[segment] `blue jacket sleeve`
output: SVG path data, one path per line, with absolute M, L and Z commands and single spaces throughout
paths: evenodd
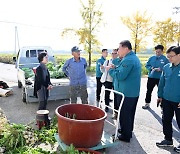
M 109 72 L 109 74 L 113 79 L 115 76 L 115 69 L 109 69 L 108 74 Z
M 151 61 L 151 58 L 149 58 L 149 60 L 147 62 L 145 67 L 149 70 L 147 71 L 151 71 L 152 67 L 151 63 L 150 65 Z
M 158 88 L 158 98 L 163 98 L 163 91 L 165 84 L 165 79 L 164 72 L 162 72 L 159 83 Z
M 68 71 L 69 61 L 68 59 L 63 66 L 62 71 L 68 76 L 69 75 Z
M 117 75 L 117 79 L 119 80 L 123 80 L 127 78 L 127 77 L 131 71 L 134 65 L 133 64 L 131 60 L 127 60 L 125 61 L 116 69 L 114 70 L 116 70 L 115 73 Z

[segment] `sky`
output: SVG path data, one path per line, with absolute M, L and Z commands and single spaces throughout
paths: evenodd
M 61 33 L 64 28 L 72 28 L 77 29 L 81 27 L 83 22 L 81 18 L 80 11 L 81 5 L 79 0 L 0 0 L 0 51 L 11 51 L 18 50 L 19 47 L 26 46 L 51 46 L 55 50 L 70 50 L 73 46 L 77 45 L 79 46 L 78 38 L 72 35 L 62 38 Z M 99 30 L 97 34 L 98 38 L 102 45 L 102 48 L 106 48 L 110 49 L 117 48 L 120 41 L 126 39 L 130 39 L 130 32 L 127 27 L 123 25 L 120 19 L 121 16 L 130 16 L 137 11 L 143 11 L 147 10 L 148 15 L 152 16 L 153 20 L 162 20 L 171 17 L 175 19 L 180 21 L 180 12 L 177 16 L 172 14 L 174 6 L 180 6 L 180 0 L 97 0 L 97 4 L 99 7 L 102 3 L 101 11 L 103 12 L 103 23 Z M 15 34 L 15 27 L 17 27 L 17 31 L 16 35 Z M 152 42 L 148 44 L 152 47 Z M 79 48 L 83 48 L 81 44 Z M 15 44 L 15 35 L 16 36 L 16 42 Z M 81 0 L 84 2 L 87 0 Z

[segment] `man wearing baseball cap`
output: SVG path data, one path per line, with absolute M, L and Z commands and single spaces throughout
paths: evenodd
M 76 46 L 75 46 L 71 49 L 73 57 L 67 60 L 63 66 L 63 72 L 69 77 L 70 81 L 70 91 L 71 103 L 77 103 L 77 97 L 81 97 L 82 104 L 88 104 L 88 99 L 87 101 L 88 96 L 87 89 L 87 82 L 86 71 L 87 63 L 85 58 L 80 57 L 80 52 L 81 50 Z

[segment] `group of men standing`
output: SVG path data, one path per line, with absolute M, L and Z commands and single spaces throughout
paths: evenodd
M 106 60 L 108 53 L 108 49 L 103 49 L 101 58 L 97 60 L 96 65 L 96 81 L 97 85 L 96 92 L 96 100 L 99 101 L 100 99 L 101 88 L 104 83 L 105 88 L 112 89 L 112 88 L 116 91 L 123 93 L 125 97 L 122 103 L 120 111 L 120 128 L 122 128 L 117 131 L 119 132 L 118 139 L 125 142 L 130 142 L 132 135 L 134 125 L 134 121 L 136 109 L 137 104 L 140 93 L 141 77 L 141 64 L 139 59 L 133 51 L 130 41 L 126 40 L 120 42 L 118 49 L 113 50 L 112 55 L 112 59 Z M 172 135 L 172 119 L 175 111 L 177 123 L 180 129 L 180 85 L 179 87 L 180 79 L 180 47 L 171 47 L 167 52 L 167 59 L 163 54 L 163 46 L 158 44 L 155 48 L 156 56 L 150 57 L 145 67 L 149 70 L 147 85 L 147 91 L 145 101 L 145 105 L 141 108 L 146 109 L 150 108 L 151 96 L 153 89 L 157 84 L 158 88 L 158 102 L 161 102 L 163 111 L 163 116 L 162 120 L 163 124 L 163 132 L 166 138 L 161 142 L 155 144 L 158 146 L 173 146 Z M 64 65 L 63 68 L 64 73 L 69 77 L 70 81 L 70 85 L 71 103 L 76 103 L 78 95 L 80 96 L 83 104 L 88 104 L 87 82 L 86 71 L 87 63 L 85 59 L 80 56 L 80 52 L 79 48 L 75 46 L 71 49 L 73 57 L 67 60 Z M 114 95 L 114 100 L 117 111 L 121 100 L 117 95 Z M 105 94 L 105 104 L 109 106 L 110 99 L 109 92 Z M 175 151 L 180 152 L 180 146 L 175 148 Z M 102 80 L 102 74 L 105 74 L 105 76 Z M 108 108 L 105 108 L 105 111 L 108 112 Z
M 160 105 L 162 109 L 162 117 L 164 138 L 161 142 L 157 142 L 156 145 L 159 147 L 173 146 L 172 134 L 173 134 L 172 124 L 172 120 L 175 112 L 177 124 L 180 130 L 180 85 L 179 87 L 180 79 L 180 47 L 172 46 L 166 51 L 167 58 L 163 55 L 163 51 L 164 47 L 161 45 L 156 45 L 155 48 L 156 55 L 149 58 L 147 64 L 146 62 L 146 67 L 149 71 L 148 76 L 146 97 L 145 100 L 145 105 L 141 108 L 146 109 L 150 108 L 150 105 L 152 92 L 155 86 L 158 86 L 158 94 L 157 105 L 161 104 Z M 134 118 L 137 104 L 140 92 L 141 65 L 137 56 L 132 51 L 131 43 L 126 40 L 121 42 L 118 51 L 118 58 L 112 61 L 112 64 L 107 67 L 108 72 L 113 79 L 113 87 L 117 92 L 122 92 L 125 96 L 120 112 L 120 125 L 121 129 L 117 131 L 121 134 L 117 137 L 122 141 L 129 142 L 132 136 L 133 127 L 134 123 Z M 98 86 L 101 86 L 100 79 L 100 72 L 98 66 L 102 67 L 102 65 L 99 66 L 99 61 L 104 62 L 105 58 L 102 53 L 102 57 L 97 61 L 96 66 L 96 78 Z M 97 101 L 99 101 L 100 92 L 98 87 L 96 93 Z M 180 145 L 174 148 L 175 152 L 180 152 Z M 105 105 L 109 105 L 108 103 Z

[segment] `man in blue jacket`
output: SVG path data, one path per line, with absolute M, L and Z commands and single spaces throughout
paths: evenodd
M 180 130 L 180 47 L 170 47 L 167 51 L 167 56 L 170 62 L 169 64 L 165 65 L 162 71 L 162 76 L 161 74 L 160 82 L 158 88 L 158 102 L 162 102 L 163 110 L 163 116 L 162 120 L 163 126 L 163 132 L 165 136 L 164 140 L 159 143 L 156 143 L 156 145 L 160 147 L 173 146 L 172 134 L 173 132 L 172 125 L 172 121 L 175 111 L 176 119 L 177 123 Z M 179 146 L 174 148 L 174 149 L 176 152 L 180 152 L 180 144 Z
M 150 106 L 151 99 L 151 95 L 153 90 L 156 85 L 158 86 L 159 80 L 162 72 L 162 68 L 169 62 L 167 58 L 163 55 L 163 51 L 164 47 L 161 45 L 157 45 L 156 47 L 155 45 L 155 50 L 156 54 L 157 55 L 150 57 L 146 65 L 146 67 L 148 70 L 149 71 L 147 85 L 147 89 L 145 101 L 145 105 L 141 107 L 144 109 L 148 109 Z
M 140 91 L 141 71 L 141 66 L 139 58 L 138 58 L 132 50 L 131 42 L 127 40 L 123 40 L 125 41 L 120 42 L 119 49 L 118 51 L 119 57 L 123 57 L 119 65 L 116 68 L 114 65 L 110 66 L 109 72 L 111 76 L 114 76 L 114 86 L 115 90 L 120 92 L 124 94 L 125 98 L 122 105 L 120 113 L 120 122 L 121 130 L 120 135 L 118 135 L 119 140 L 126 142 L 130 142 L 130 138 L 132 137 L 132 132 L 133 130 L 135 113 Z
M 80 57 L 80 52 L 81 50 L 76 46 L 75 46 L 71 49 L 73 57 L 67 60 L 63 66 L 63 72 L 69 77 L 70 81 L 70 91 L 71 103 L 77 103 L 77 97 L 80 96 L 81 98 L 82 104 L 88 104 L 88 99 L 87 101 L 88 96 L 87 89 L 87 82 L 86 71 L 87 63 L 85 58 Z
M 96 92 L 96 99 L 98 103 L 100 99 L 100 96 L 102 84 L 100 80 L 103 73 L 101 72 L 100 68 L 103 69 L 104 68 L 103 65 L 105 61 L 107 56 L 108 56 L 108 52 L 107 49 L 102 49 L 102 54 L 101 58 L 99 58 L 96 62 L 96 81 L 97 85 Z

